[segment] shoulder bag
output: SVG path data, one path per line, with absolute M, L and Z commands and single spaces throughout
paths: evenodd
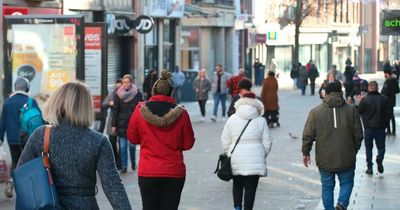
M 51 174 L 49 156 L 50 132 L 51 126 L 45 126 L 44 141 L 43 143 L 44 147 L 41 156 L 30 161 L 15 169 L 12 173 L 16 194 L 16 210 L 26 210 L 30 209 L 43 210 L 52 210 L 61 209 L 58 198 L 55 185 Z
M 217 172 L 217 175 L 221 180 L 226 181 L 230 181 L 232 178 L 233 177 L 231 165 L 231 157 L 224 153 L 222 154 L 220 154 L 218 161 L 216 170 L 214 172 L 215 175 Z M 231 152 L 230 151 L 231 156 L 239 142 L 242 135 L 246 129 L 249 124 L 251 120 L 252 119 L 250 119 L 245 126 L 238 138 Z

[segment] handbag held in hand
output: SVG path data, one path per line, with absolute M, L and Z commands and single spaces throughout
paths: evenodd
M 12 173 L 16 195 L 16 210 L 26 210 L 30 209 L 43 210 L 52 210 L 61 209 L 58 198 L 54 181 L 51 174 L 49 156 L 50 132 L 51 126 L 45 126 L 44 142 L 43 143 L 44 147 L 41 156 L 30 161 L 15 169 Z
M 233 177 L 231 165 L 231 157 L 224 153 L 222 154 L 220 154 L 218 161 L 216 171 L 215 169 L 214 174 L 216 173 L 219 178 L 224 181 L 230 181 Z M 251 120 L 252 119 L 250 119 L 245 126 L 238 138 L 231 152 L 230 151 L 231 156 L 232 154 L 240 140 L 241 137 L 244 132 L 249 124 Z

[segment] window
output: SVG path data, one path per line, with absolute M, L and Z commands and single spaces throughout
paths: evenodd
M 191 70 L 198 71 L 200 68 L 200 63 L 199 42 L 199 30 L 198 28 L 190 27 L 182 27 L 181 38 L 181 68 L 184 70 Z

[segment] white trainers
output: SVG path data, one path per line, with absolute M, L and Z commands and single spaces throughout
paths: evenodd
M 204 116 L 203 118 L 202 116 L 200 119 L 200 122 L 204 122 L 205 120 Z
M 222 120 L 223 122 L 227 121 L 227 117 L 223 117 Z
M 214 122 L 216 122 L 216 116 L 212 116 L 211 120 Z

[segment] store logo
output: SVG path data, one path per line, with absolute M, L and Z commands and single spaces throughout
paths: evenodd
M 151 17 L 142 15 L 143 16 L 139 16 L 135 21 L 137 24 L 137 26 L 135 28 L 137 32 L 145 34 L 151 31 L 154 25 L 154 22 L 152 18 Z
M 142 33 L 147 33 L 151 31 L 153 27 L 154 23 L 153 19 L 151 17 L 143 15 L 139 16 L 137 19 L 133 20 L 126 16 L 121 15 L 107 14 L 106 18 L 107 26 L 107 32 L 108 34 L 112 34 L 116 33 L 121 34 L 128 33 L 131 29 L 135 29 L 137 32 Z

